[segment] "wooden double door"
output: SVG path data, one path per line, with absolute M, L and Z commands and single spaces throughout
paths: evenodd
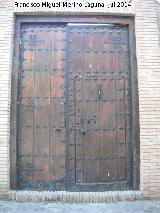
M 70 23 L 66 24 L 35 24 L 31 23 L 21 25 L 20 42 L 20 61 L 18 91 L 17 108 L 17 176 L 18 188 L 23 189 L 50 190 L 77 190 L 84 191 L 97 190 L 101 191 L 106 190 L 114 190 L 127 189 L 132 186 L 132 146 L 131 105 L 132 101 L 131 92 L 131 76 L 130 61 L 129 30 L 127 25 L 111 24 L 74 24 Z

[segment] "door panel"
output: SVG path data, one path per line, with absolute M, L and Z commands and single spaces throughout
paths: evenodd
M 47 190 L 65 189 L 65 153 L 64 114 L 64 72 L 65 64 L 64 59 L 65 55 L 65 28 L 63 25 L 33 24 L 26 24 L 21 26 L 20 66 L 19 78 L 18 111 L 18 169 L 18 184 L 20 189 L 42 189 Z
M 71 168 L 70 173 L 70 189 L 73 190 L 79 189 L 84 190 L 93 190 L 103 188 L 103 190 L 110 189 L 119 189 L 122 187 L 127 189 L 129 186 L 129 173 L 128 169 L 130 163 L 128 159 L 129 148 L 128 143 L 130 143 L 131 135 L 130 118 L 131 120 L 130 103 L 131 99 L 129 99 L 128 92 L 130 89 L 129 49 L 128 36 L 128 27 L 116 25 L 75 25 L 68 25 L 69 42 L 68 40 L 68 70 L 70 77 L 69 86 L 70 90 L 75 92 L 70 93 L 68 103 L 73 103 L 69 105 L 69 119 L 70 128 L 69 137 L 69 141 L 73 141 L 72 145 L 69 149 L 69 153 L 71 157 L 69 160 Z

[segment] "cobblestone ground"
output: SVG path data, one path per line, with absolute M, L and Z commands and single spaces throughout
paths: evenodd
M 0 213 L 36 213 L 34 212 L 41 213 L 92 213 L 160 213 L 160 201 L 136 201 L 124 202 L 104 203 L 46 203 L 39 203 L 23 202 L 4 201 L 0 201 Z

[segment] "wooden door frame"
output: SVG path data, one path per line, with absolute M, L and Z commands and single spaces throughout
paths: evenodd
M 25 23 L 62 23 L 66 24 L 71 22 L 74 23 L 98 23 L 96 24 L 103 23 L 109 23 L 127 25 L 129 26 L 129 35 L 130 51 L 130 57 L 131 79 L 132 101 L 132 110 L 131 108 L 132 114 L 132 144 L 130 148 L 130 155 L 132 164 L 131 167 L 132 180 L 130 180 L 131 184 L 131 188 L 134 190 L 139 190 L 140 168 L 140 151 L 139 128 L 139 114 L 138 87 L 136 59 L 136 43 L 135 38 L 134 17 L 123 16 L 116 16 L 94 15 L 88 15 L 90 16 L 83 15 L 79 15 L 75 16 L 71 15 L 64 16 L 60 15 L 54 16 L 18 16 L 16 17 L 14 37 L 14 43 L 13 66 L 11 80 L 12 83 L 11 88 L 11 111 L 10 134 L 10 169 L 11 189 L 17 189 L 17 176 L 18 178 L 17 169 L 17 155 L 18 151 L 17 138 L 17 130 L 18 132 L 17 123 L 17 115 L 18 117 L 17 109 L 17 105 L 18 87 L 19 83 L 18 78 L 18 74 L 20 67 L 20 62 L 19 57 L 20 53 L 19 48 L 20 50 L 20 35 L 21 25 Z M 69 164 L 67 156 L 68 156 L 68 139 L 66 136 L 66 167 L 67 168 Z M 67 169 L 66 169 L 66 173 L 67 177 L 66 184 L 66 190 L 69 190 L 69 177 Z

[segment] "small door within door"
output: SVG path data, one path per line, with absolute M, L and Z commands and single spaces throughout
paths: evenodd
M 128 32 L 127 26 L 109 25 L 76 25 L 72 24 L 68 26 L 68 61 L 69 83 L 68 109 L 69 121 L 69 167 L 70 187 L 73 191 L 74 189 L 89 190 L 98 190 L 115 189 L 128 188 L 130 183 L 130 173 L 129 169 L 130 163 L 130 146 L 131 141 L 130 126 L 130 117 L 131 119 L 130 107 L 131 97 L 129 96 L 130 92 L 130 80 Z

